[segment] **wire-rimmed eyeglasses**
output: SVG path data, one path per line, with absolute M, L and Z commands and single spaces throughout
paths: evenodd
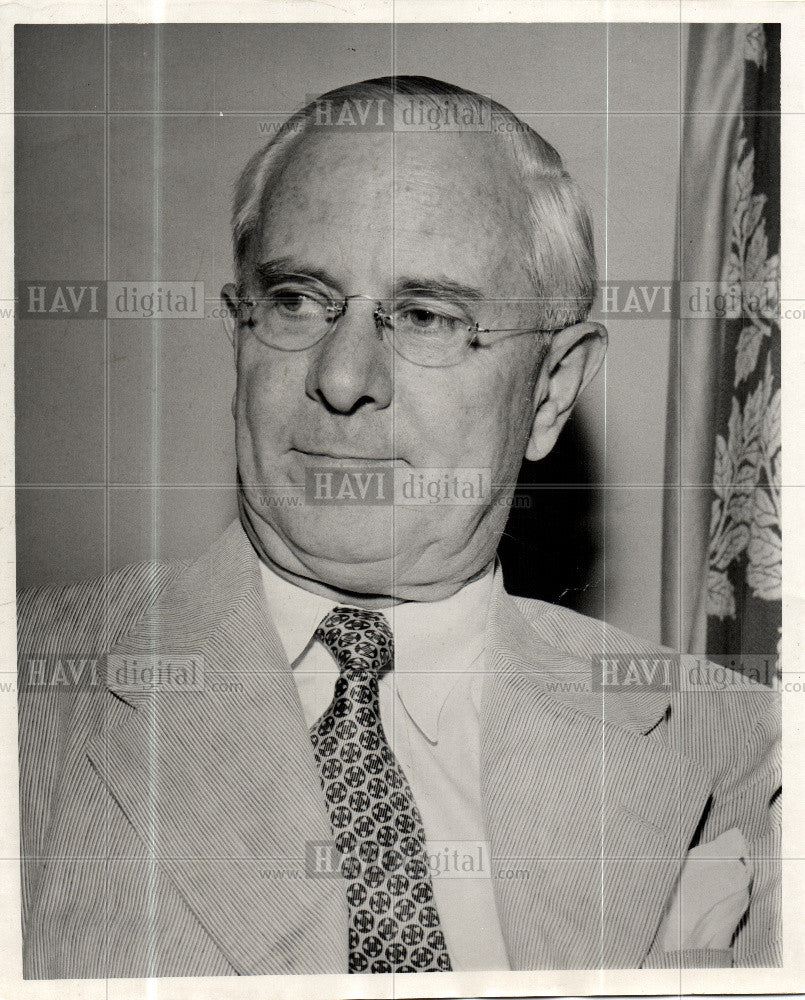
M 303 274 L 284 274 L 282 278 L 264 288 L 260 296 L 241 296 L 241 320 L 251 324 L 258 339 L 267 345 L 280 350 L 293 352 L 309 349 L 325 337 L 345 314 L 351 301 L 362 300 L 375 304 L 372 316 L 379 335 L 405 360 L 424 367 L 447 367 L 461 364 L 474 349 L 490 346 L 499 340 L 528 333 L 552 333 L 564 328 L 560 325 L 545 329 L 533 328 L 481 328 L 457 303 L 441 300 L 430 290 L 412 288 L 386 302 L 360 293 L 337 297 L 317 280 Z

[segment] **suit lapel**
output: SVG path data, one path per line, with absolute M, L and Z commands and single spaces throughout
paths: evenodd
M 647 953 L 709 793 L 708 780 L 701 767 L 647 733 L 658 724 L 669 704 L 667 691 L 616 692 L 590 691 L 591 664 L 540 641 L 539 624 L 530 625 L 498 581 L 490 616 L 488 667 L 481 708 L 482 790 L 493 859 L 498 868 L 511 870 L 494 881 L 501 922 L 513 969 L 554 968 L 637 967 Z M 572 691 L 575 682 L 587 689 Z
M 340 879 L 305 877 L 306 843 L 332 838 L 312 752 L 289 664 L 267 613 L 256 555 L 236 523 L 207 555 L 171 586 L 139 626 L 111 652 L 125 658 L 197 656 L 204 674 L 203 690 L 140 695 L 122 690 L 114 692 L 132 707 L 127 720 L 87 745 L 88 756 L 145 845 L 234 968 L 241 974 L 346 972 L 348 915 Z

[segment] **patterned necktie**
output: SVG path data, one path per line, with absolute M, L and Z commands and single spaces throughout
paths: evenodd
M 333 654 L 340 671 L 331 705 L 310 730 L 338 853 L 342 855 L 341 872 L 346 881 L 350 916 L 349 945 L 349 972 L 360 973 L 451 971 L 451 966 L 434 900 L 426 852 L 424 828 L 408 782 L 387 741 L 380 718 L 378 675 L 393 663 L 393 636 L 383 613 L 339 606 L 324 618 L 314 634 Z

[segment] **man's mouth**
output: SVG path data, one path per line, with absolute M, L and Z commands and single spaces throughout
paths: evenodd
M 347 467 L 351 465 L 367 465 L 397 467 L 404 467 L 410 464 L 404 459 L 379 452 L 375 453 L 366 451 L 353 453 L 345 449 L 324 449 L 292 448 L 291 452 L 299 456 L 305 464 L 330 465 L 341 467 Z

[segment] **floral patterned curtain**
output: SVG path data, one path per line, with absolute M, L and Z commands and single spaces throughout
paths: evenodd
M 706 654 L 772 682 L 778 668 L 781 616 L 780 328 L 779 324 L 780 236 L 780 25 L 697 25 L 690 28 L 688 58 L 699 61 L 688 73 L 680 214 L 679 266 L 684 304 L 686 281 L 698 286 L 715 274 L 694 273 L 703 260 L 694 245 L 697 234 L 712 246 L 720 242 L 719 307 L 701 318 L 680 311 L 680 334 L 672 364 L 667 471 L 685 498 L 672 497 L 666 508 L 665 539 L 666 599 L 665 640 L 690 652 Z M 715 204 L 691 203 L 692 184 L 685 186 L 685 171 L 712 171 L 720 157 L 708 161 L 701 134 L 730 152 L 723 164 L 723 194 L 709 195 Z M 692 472 L 709 467 L 710 490 L 691 482 Z M 687 403 L 699 419 L 697 435 L 682 412 Z M 726 105 L 738 81 L 740 106 L 732 114 Z M 686 152 L 699 153 L 702 162 L 685 164 Z M 691 552 L 690 539 L 701 545 L 703 558 Z M 686 232 L 683 220 L 699 213 Z M 713 63 L 709 73 L 700 61 L 708 57 Z M 757 667 L 766 660 L 766 677 Z M 718 114 L 697 114 L 708 107 Z
M 719 393 L 711 523 L 708 556 L 707 651 L 761 655 L 778 651 L 781 623 L 780 335 L 778 297 L 780 274 L 780 25 L 764 25 L 751 28 L 746 36 L 743 125 L 729 182 L 734 199 L 731 234 L 724 278 L 727 283 L 739 283 L 743 293 L 741 315 L 726 321 L 723 376 Z

